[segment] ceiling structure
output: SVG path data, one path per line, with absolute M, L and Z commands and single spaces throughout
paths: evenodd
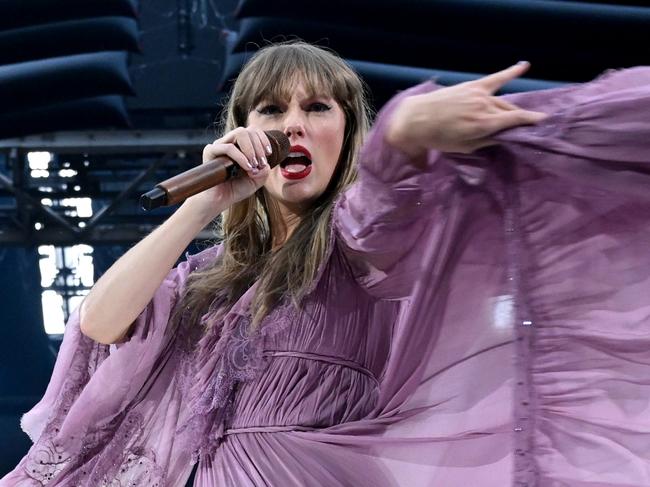
M 335 50 L 350 62 L 366 79 L 376 109 L 397 91 L 432 77 L 442 84 L 454 84 L 502 69 L 524 58 L 533 64 L 526 78 L 510 82 L 502 92 L 543 89 L 592 79 L 604 70 L 648 63 L 650 39 L 650 9 L 640 0 L 611 5 L 603 1 L 520 0 L 316 0 L 295 3 L 287 0 L 155 0 L 104 0 L 98 3 L 81 0 L 6 0 L 0 4 L 0 101 L 4 109 L 0 116 L 0 241 L 6 244 L 136 242 L 170 213 L 163 209 L 146 214 L 137 206 L 138 196 L 158 181 L 199 162 L 201 147 L 216 138 L 215 118 L 233 79 L 243 64 L 260 45 L 297 37 Z M 85 219 L 71 216 L 69 209 L 57 203 L 62 197 L 92 197 L 96 214 Z M 26 153 L 39 149 L 53 153 L 47 176 L 33 179 Z

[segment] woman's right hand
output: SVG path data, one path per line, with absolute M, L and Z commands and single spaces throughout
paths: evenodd
M 267 157 L 271 152 L 271 146 L 268 138 L 262 130 L 253 128 L 238 127 L 203 148 L 203 164 L 221 156 L 227 156 L 242 168 L 245 172 L 244 176 L 226 181 L 193 196 L 187 199 L 183 206 L 190 206 L 209 215 L 214 218 L 231 205 L 250 196 L 263 185 L 270 172 Z

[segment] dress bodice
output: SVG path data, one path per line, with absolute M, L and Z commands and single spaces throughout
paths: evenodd
M 306 298 L 302 309 L 289 308 L 282 313 L 271 313 L 261 326 L 277 327 L 276 331 L 266 338 L 263 345 L 265 365 L 256 379 L 238 384 L 229 429 L 265 427 L 288 427 L 311 428 L 330 426 L 364 417 L 374 407 L 378 388 L 378 379 L 387 361 L 392 328 L 399 311 L 400 302 L 380 300 L 369 295 L 362 290 L 346 268 L 345 258 L 334 251 L 315 289 Z

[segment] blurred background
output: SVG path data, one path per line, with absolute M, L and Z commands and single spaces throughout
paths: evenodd
M 68 316 L 101 274 L 129 247 L 161 223 L 175 208 L 144 212 L 138 205 L 139 196 L 160 181 L 200 163 L 201 147 L 218 137 L 215 122 L 231 82 L 247 58 L 267 42 L 299 38 L 331 48 L 348 60 L 368 82 L 375 110 L 398 91 L 431 78 L 444 86 L 482 76 L 526 59 L 533 64 L 526 78 L 509 83 L 503 92 L 537 90 L 591 80 L 606 70 L 649 64 L 650 10 L 647 0 L 607 1 L 507 0 L 209 0 L 0 0 L 0 310 L 0 477 L 13 468 L 31 445 L 20 429 L 18 418 L 40 398 L 47 384 Z M 197 243 L 211 236 L 207 231 L 197 237 Z

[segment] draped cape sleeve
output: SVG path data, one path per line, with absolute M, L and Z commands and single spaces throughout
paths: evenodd
M 405 298 L 410 294 L 422 268 L 421 253 L 431 231 L 440 228 L 440 211 L 445 205 L 459 177 L 471 179 L 472 173 L 465 174 L 461 166 L 441 158 L 439 152 L 432 151 L 418 160 L 411 160 L 407 154 L 387 143 L 384 137 L 388 124 L 397 105 L 406 97 L 437 90 L 440 86 L 427 82 L 405 91 L 391 100 L 381 111 L 360 153 L 358 160 L 359 179 L 337 201 L 333 217 L 337 242 L 349 261 L 356 279 L 365 290 L 374 296 L 387 299 Z
M 89 486 L 105 485 L 106 479 L 119 480 L 125 485 L 163 485 L 163 479 L 174 480 L 189 475 L 190 462 L 183 438 L 176 435 L 176 427 L 183 419 L 183 395 L 181 349 L 176 342 L 177 334 L 169 332 L 169 321 L 189 275 L 194 270 L 215 261 L 220 247 L 215 246 L 188 257 L 168 274 L 149 303 L 134 323 L 127 342 L 109 346 L 97 343 L 80 332 L 78 308 L 72 313 L 66 325 L 64 337 L 49 385 L 41 401 L 22 417 L 21 425 L 34 444 L 17 467 L 0 481 L 1 486 L 38 486 L 42 485 Z
M 295 432 L 305 445 L 312 445 L 324 461 L 345 468 L 363 470 L 374 485 L 422 487 L 436 485 L 615 487 L 647 485 L 650 480 L 649 377 L 650 373 L 650 252 L 650 67 L 608 71 L 590 83 L 504 97 L 522 107 L 551 115 L 539 125 L 512 128 L 494 136 L 499 145 L 468 155 L 431 152 L 421 173 L 380 140 L 386 121 L 380 116 L 361 160 L 360 181 L 343 198 L 335 216 L 339 240 L 360 284 L 381 298 L 406 297 L 402 313 L 395 325 L 390 356 L 381 378 L 378 404 L 367 418 L 313 432 Z M 430 82 L 411 92 L 430 89 Z

